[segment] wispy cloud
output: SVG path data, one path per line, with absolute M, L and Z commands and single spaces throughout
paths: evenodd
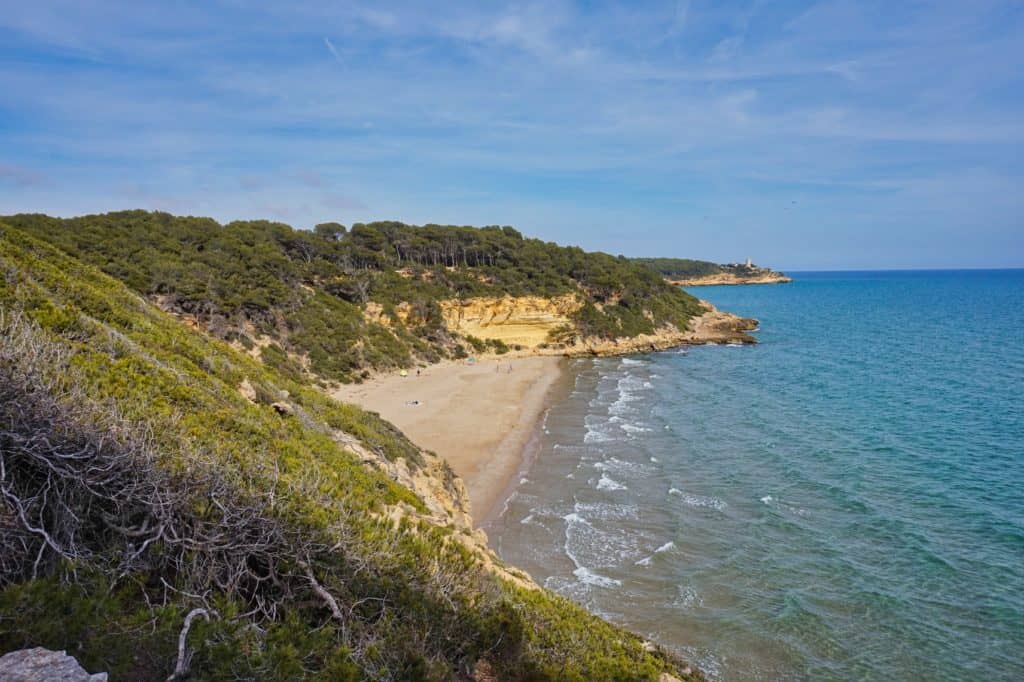
M 1001 236 L 1022 217 L 997 195 L 1024 178 L 1024 6 L 996 1 L 883 4 L 846 1 L 732 4 L 673 0 L 645 4 L 552 2 L 456 5 L 315 1 L 298 5 L 213 3 L 186 8 L 43 0 L 17 4 L 0 16 L 0 201 L 11 210 L 86 210 L 126 201 L 179 206 L 225 219 L 266 213 L 287 220 L 398 218 L 417 221 L 513 223 L 544 236 L 615 251 L 648 250 L 684 229 L 695 256 L 736 258 L 720 244 L 752 239 L 751 254 L 786 266 L 787 238 L 815 228 L 809 212 L 782 211 L 791 192 L 817 194 L 829 211 L 829 230 L 856 235 L 861 217 L 885 210 L 923 232 L 941 229 L 942 217 L 913 204 L 922 195 L 869 188 L 882 181 L 945 182 L 972 168 L 972 199 L 1000 208 L 986 219 Z M 962 254 L 996 242 L 955 230 Z M 643 224 L 650 236 L 621 239 L 622 223 Z M 133 183 L 161 190 L 132 196 L 117 189 Z
M 334 58 L 334 59 L 340 63 L 344 63 L 339 53 L 332 42 L 328 37 L 324 37 L 323 40 L 325 45 L 327 49 Z

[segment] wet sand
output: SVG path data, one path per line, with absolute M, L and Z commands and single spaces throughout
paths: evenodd
M 563 372 L 565 359 L 557 357 L 529 357 L 497 360 L 490 359 L 472 364 L 450 362 L 431 366 L 403 377 L 396 373 L 377 377 L 359 385 L 344 386 L 334 392 L 333 397 L 379 413 L 400 428 L 413 442 L 444 457 L 467 485 L 474 522 L 479 526 L 492 519 L 523 465 L 526 450 L 546 408 L 548 394 Z

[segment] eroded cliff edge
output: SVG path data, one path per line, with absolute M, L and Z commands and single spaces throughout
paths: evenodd
M 747 332 L 757 329 L 758 321 L 718 310 L 710 302 L 700 301 L 702 313 L 690 319 L 689 324 L 684 329 L 667 323 L 651 333 L 628 337 L 582 336 L 572 322 L 572 315 L 583 304 L 575 296 L 569 295 L 555 298 L 523 297 L 482 298 L 443 301 L 441 305 L 445 324 L 449 331 L 484 339 L 497 339 L 512 347 L 512 353 L 525 355 L 606 356 L 657 351 L 688 345 L 741 343 L 752 344 L 757 340 Z

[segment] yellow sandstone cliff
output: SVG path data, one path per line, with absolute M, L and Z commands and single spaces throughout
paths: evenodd
M 517 354 L 536 355 L 600 356 L 663 350 L 684 345 L 712 343 L 755 343 L 756 339 L 746 333 L 757 327 L 757 321 L 717 310 L 709 302 L 701 301 L 705 312 L 691 320 L 686 330 L 667 325 L 650 334 L 614 339 L 583 337 L 573 334 L 574 325 L 571 316 L 582 304 L 573 293 L 550 299 L 536 296 L 450 300 L 440 302 L 447 330 L 484 339 L 497 339 L 517 349 Z M 560 339 L 552 339 L 552 332 Z

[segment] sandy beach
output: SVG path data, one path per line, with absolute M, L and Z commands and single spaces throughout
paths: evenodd
M 497 513 L 524 461 L 524 455 L 546 406 L 546 397 L 562 373 L 563 357 L 528 357 L 507 359 L 489 359 L 470 364 L 450 362 L 431 366 L 403 377 L 397 373 L 376 377 L 362 384 L 341 387 L 333 393 L 334 397 L 379 413 L 397 426 L 415 443 L 444 457 L 468 487 L 474 523 L 482 527 Z

